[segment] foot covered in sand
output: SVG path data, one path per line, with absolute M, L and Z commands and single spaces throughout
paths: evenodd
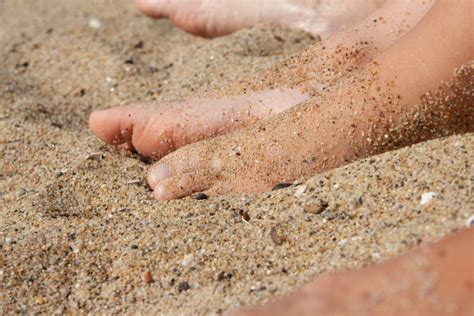
M 339 87 L 325 96 L 309 100 L 273 117 L 266 121 L 230 134 L 186 146 L 170 154 L 160 161 L 149 171 L 149 182 L 157 199 L 164 200 L 179 198 L 202 190 L 212 195 L 237 192 L 252 192 L 268 190 L 277 183 L 290 181 L 339 166 L 361 158 L 422 141 L 455 133 L 473 131 L 473 108 L 474 64 L 471 60 L 474 46 L 465 42 L 462 37 L 444 37 L 442 49 L 430 49 L 440 45 L 434 34 L 445 32 L 456 34 L 472 33 L 469 29 L 470 17 L 463 7 L 469 3 L 451 6 L 441 2 L 414 28 L 372 63 L 340 81 Z M 416 71 L 421 64 L 425 72 Z M 433 27 L 434 22 L 445 21 L 444 25 L 438 23 Z M 429 61 L 443 60 L 437 64 Z M 455 47 L 458 54 L 451 54 Z M 461 19 L 466 23 L 456 23 Z
M 274 68 L 254 75 L 240 82 L 234 83 L 220 92 L 198 99 L 190 99 L 179 102 L 130 105 L 95 111 L 90 118 L 90 127 L 97 136 L 108 144 L 122 145 L 128 149 L 135 150 L 145 157 L 157 159 L 178 148 L 197 141 L 228 132 L 278 113 L 294 105 L 307 99 L 306 91 L 317 95 L 326 94 L 330 86 L 337 85 L 340 79 L 370 60 L 380 51 L 388 47 L 420 19 L 431 5 L 417 3 L 407 6 L 389 2 L 357 26 L 321 43 L 316 44 L 306 52 L 281 64 Z M 145 9 L 151 14 L 152 7 L 157 10 L 165 5 L 163 1 L 136 1 Z M 369 23 L 376 17 L 385 21 L 381 24 Z M 396 36 L 389 32 L 397 29 Z M 179 3 L 184 6 L 184 2 L 176 2 L 175 6 Z M 167 6 L 172 6 L 171 2 L 166 2 Z
M 407 89 L 402 95 L 400 88 L 381 89 L 391 80 L 381 81 L 378 76 L 374 77 L 374 72 L 385 72 L 382 67 L 374 66 L 348 80 L 344 87 L 322 100 L 309 100 L 258 124 L 241 129 L 233 133 L 185 146 L 170 154 L 154 165 L 149 172 L 148 180 L 156 198 L 160 200 L 177 199 L 199 191 L 211 195 L 259 192 L 268 190 L 278 183 L 287 182 L 340 166 L 361 158 L 422 141 L 455 133 L 471 131 L 473 127 L 470 104 L 474 101 L 469 89 L 474 73 L 474 63 L 461 67 L 447 84 L 432 88 L 435 96 L 419 101 L 418 96 L 424 92 Z M 430 108 L 435 103 L 437 108 Z M 449 100 L 453 104 L 442 101 Z
M 454 7 L 440 1 L 419 24 L 370 64 L 339 80 L 335 88 L 273 117 L 269 120 L 233 133 L 187 146 L 172 153 L 154 165 L 149 173 L 149 182 L 157 199 L 165 200 L 183 197 L 199 191 L 217 194 L 236 192 L 251 192 L 267 190 L 276 184 L 330 169 L 367 156 L 432 138 L 472 130 L 473 77 L 472 48 L 463 38 L 455 36 L 439 39 L 434 35 L 445 32 L 451 34 L 472 34 L 470 17 L 463 8 L 464 2 Z M 268 95 L 254 94 L 232 97 L 227 101 L 195 100 L 181 105 L 131 106 L 96 112 L 91 117 L 91 128 L 105 143 L 124 144 L 145 156 L 159 158 L 184 145 L 233 130 L 266 117 L 272 112 L 278 113 L 307 98 L 301 92 L 282 91 L 279 97 L 267 100 Z M 452 16 L 466 22 L 459 24 Z M 424 73 L 416 70 L 420 67 L 425 67 Z M 264 105 L 254 107 L 257 102 Z M 451 54 L 454 48 L 458 54 Z
M 328 35 L 336 31 L 342 26 L 351 24 L 368 14 L 384 1 L 380 0 L 348 0 L 338 1 L 326 0 L 322 1 L 308 0 L 291 1 L 287 0 L 262 0 L 258 1 L 250 0 L 134 0 L 135 4 L 145 15 L 155 18 L 168 18 L 176 25 L 188 32 L 198 35 L 209 37 L 219 36 L 231 33 L 239 29 L 252 26 L 261 23 L 265 24 L 278 25 L 304 30 L 315 35 Z

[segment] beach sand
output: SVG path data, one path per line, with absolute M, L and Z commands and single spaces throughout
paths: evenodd
M 95 108 L 134 102 L 169 100 L 200 93 L 275 64 L 313 44 L 315 39 L 304 33 L 261 26 L 214 40 L 206 40 L 185 34 L 165 21 L 153 21 L 136 12 L 128 1 L 0 0 L 0 292 L 1 313 L 115 313 L 216 314 L 265 301 L 276 295 L 287 294 L 316 274 L 359 267 L 391 258 L 418 244 L 433 241 L 463 227 L 474 209 L 472 194 L 474 134 L 466 134 L 428 142 L 360 161 L 306 180 L 297 181 L 292 187 L 263 194 L 197 200 L 190 198 L 163 203 L 153 200 L 145 179 L 147 165 L 136 156 L 104 145 L 92 136 L 87 126 L 88 114 Z M 432 200 L 421 204 L 423 194 Z

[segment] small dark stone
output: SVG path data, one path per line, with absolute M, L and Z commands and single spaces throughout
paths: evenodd
M 26 61 L 15 65 L 16 68 L 21 68 L 25 69 L 29 66 L 29 62 Z
M 282 37 L 278 35 L 274 35 L 274 37 L 277 41 L 281 42 L 285 42 L 284 38 L 282 38 Z
M 76 234 L 74 233 L 70 233 L 68 236 L 68 240 L 72 241 L 76 239 Z
M 278 235 L 277 229 L 276 227 L 272 227 L 270 233 L 271 238 L 273 242 L 277 245 L 279 245 L 284 244 L 282 243 L 286 241 L 286 238 L 283 236 L 279 234 Z
M 291 186 L 293 184 L 291 183 L 280 183 L 276 185 L 272 188 L 272 191 L 283 189 Z
M 208 199 L 208 197 L 205 193 L 199 192 L 201 193 L 198 193 L 195 197 L 196 200 L 204 200 Z
M 56 177 L 60 177 L 64 175 L 64 173 L 60 170 L 56 172 L 55 175 Z
M 337 214 L 336 210 L 330 209 L 326 209 L 320 213 L 322 217 L 326 219 L 327 220 L 332 220 L 338 217 L 338 212 Z
M 140 248 L 136 245 L 131 245 L 131 249 L 137 249 Z
M 178 288 L 178 290 L 181 294 L 181 292 L 186 291 L 190 289 L 190 284 L 189 286 L 188 282 L 184 281 L 184 282 L 179 283 Z
M 126 59 L 124 63 L 127 64 L 134 64 L 134 60 L 131 58 L 127 59 Z
M 153 282 L 154 281 L 152 275 L 150 271 L 148 271 L 143 274 L 142 278 L 145 284 L 149 284 Z
M 141 40 L 137 42 L 134 46 L 134 48 L 139 49 L 143 48 L 144 44 L 145 43 Z
M 242 219 L 246 221 L 247 222 L 249 222 L 251 218 L 250 217 L 250 216 L 247 211 L 242 211 L 241 213 Z
M 217 277 L 217 281 L 221 281 L 224 280 L 225 276 L 225 272 L 223 271 L 219 273 Z
M 53 122 L 55 121 L 51 122 L 52 127 L 53 126 L 61 129 L 63 126 L 61 123 L 57 122 Z

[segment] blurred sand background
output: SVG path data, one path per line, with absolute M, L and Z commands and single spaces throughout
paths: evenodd
M 198 201 L 191 198 L 163 203 L 152 200 L 145 179 L 146 164 L 136 156 L 103 145 L 90 134 L 87 125 L 88 114 L 95 108 L 141 101 L 168 100 L 199 93 L 271 66 L 311 45 L 316 40 L 304 33 L 261 26 L 214 40 L 206 40 L 185 34 L 164 21 L 154 21 L 142 16 L 125 0 L 0 0 L 0 309 L 2 313 L 114 313 L 215 314 L 265 301 L 273 296 L 287 294 L 315 274 L 353 268 L 385 260 L 421 243 L 432 241 L 464 226 L 474 208 L 472 193 L 474 134 L 469 134 L 432 141 L 361 161 L 297 183 L 291 188 L 250 196 L 221 197 Z M 306 212 L 321 204 L 326 205 L 318 215 Z M 434 192 L 430 201 L 421 204 L 421 195 Z

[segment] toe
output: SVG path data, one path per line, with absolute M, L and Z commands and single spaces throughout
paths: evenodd
M 167 17 L 168 15 L 168 10 L 169 4 L 167 3 L 171 1 L 155 0 L 134 0 L 134 3 L 137 8 L 144 14 L 150 17 L 154 18 L 158 18 Z
M 89 125 L 94 134 L 103 141 L 108 144 L 112 144 L 117 145 L 125 143 L 131 140 L 131 137 L 133 133 L 134 123 L 132 116 L 136 111 L 134 106 L 124 106 L 101 110 L 95 110 L 90 116 L 89 121 Z
M 154 195 L 157 200 L 165 201 L 167 200 L 178 199 L 193 194 L 193 193 L 206 191 L 217 179 L 216 175 L 214 174 L 212 170 L 202 170 L 192 173 L 182 174 L 172 177 L 160 182 L 155 186 Z
M 202 170 L 207 170 L 211 169 L 218 170 L 219 164 L 215 158 L 200 154 L 200 150 L 203 146 L 199 143 L 181 148 L 165 157 L 161 160 L 153 165 L 148 174 L 148 181 L 152 189 L 155 189 L 157 184 L 167 179 L 181 174 L 192 173 Z
M 91 129 L 96 136 L 107 144 L 119 145 L 123 148 L 134 151 L 145 157 L 159 158 L 171 151 L 174 145 L 169 136 L 169 124 L 164 124 L 163 121 L 171 121 L 161 119 L 155 115 L 156 110 L 156 106 L 152 104 L 138 104 L 116 107 L 104 110 L 97 110 L 92 113 L 89 119 L 89 124 Z
M 148 175 L 148 181 L 151 188 L 154 189 L 159 182 L 171 178 L 175 172 L 174 168 L 172 166 L 174 165 L 164 162 L 158 162 L 149 170 Z

